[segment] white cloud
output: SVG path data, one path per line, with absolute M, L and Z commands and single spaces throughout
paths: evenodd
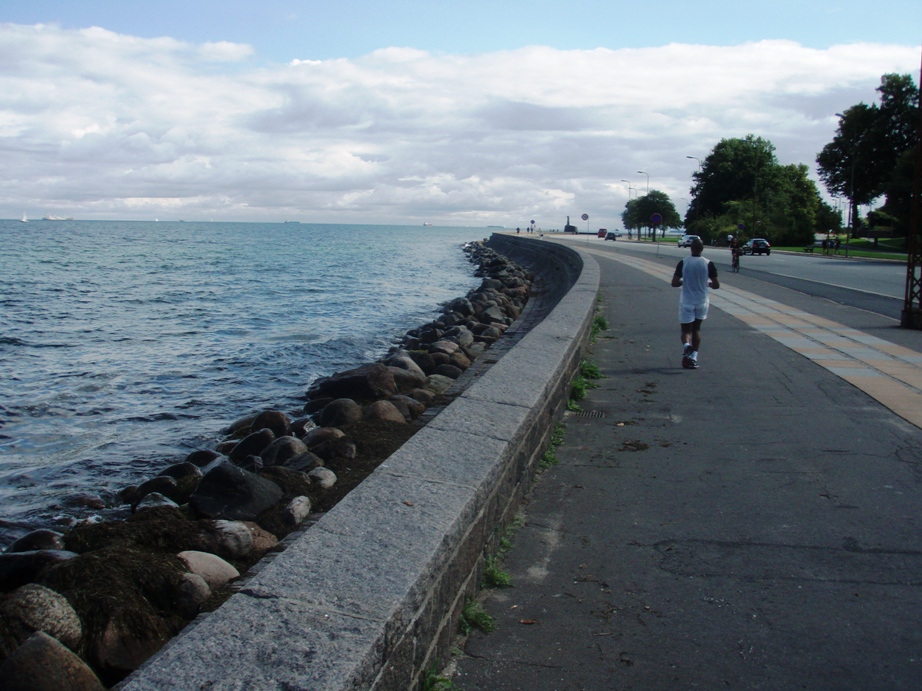
M 409 48 L 388 48 L 353 60 L 293 61 L 285 65 L 253 66 L 250 46 L 222 42 L 194 45 L 167 38 L 143 39 L 94 28 L 76 31 L 10 24 L 0 26 L 0 141 L 8 174 L 0 182 L 0 215 L 53 212 L 81 217 L 172 216 L 251 220 L 287 218 L 322 221 L 486 223 L 561 225 L 565 214 L 586 213 L 613 227 L 627 198 L 626 177 L 643 193 L 647 179 L 634 171 L 648 170 L 652 187 L 686 198 L 694 163 L 686 155 L 704 156 L 722 138 L 754 133 L 774 141 L 781 161 L 813 164 L 814 155 L 833 135 L 836 112 L 860 100 L 873 101 L 880 76 L 889 71 L 916 73 L 917 47 L 855 44 L 816 51 L 789 41 L 765 41 L 730 47 L 675 44 L 645 49 L 566 51 L 540 46 L 473 56 L 433 54 Z

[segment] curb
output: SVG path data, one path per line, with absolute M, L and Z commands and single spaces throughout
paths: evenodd
M 599 285 L 599 266 L 592 257 L 576 249 L 531 239 L 493 235 L 490 245 L 538 274 L 543 298 L 555 305 L 550 313 L 450 404 L 320 520 L 267 565 L 217 611 L 198 619 L 117 688 L 127 691 L 200 688 L 219 689 L 381 689 L 414 688 L 433 662 L 447 658 L 465 596 L 477 588 L 484 560 L 513 516 L 533 477 L 541 455 L 569 396 L 569 386 L 588 345 Z

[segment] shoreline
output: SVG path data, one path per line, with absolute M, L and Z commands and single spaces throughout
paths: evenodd
M 461 390 L 450 392 L 453 383 L 461 384 L 464 378 L 463 372 L 471 368 L 471 362 L 465 363 L 460 357 L 465 357 L 463 351 L 473 355 L 470 349 L 479 342 L 484 347 L 472 349 L 481 355 L 502 336 L 514 319 L 499 309 L 490 316 L 483 329 L 475 325 L 481 334 L 474 334 L 468 330 L 471 340 L 466 346 L 449 347 L 450 337 L 431 324 L 410 331 L 404 337 L 402 345 L 418 347 L 429 344 L 431 356 L 431 348 L 442 343 L 435 351 L 446 358 L 435 358 L 441 362 L 435 365 L 432 374 L 419 378 L 423 368 L 407 353 L 392 350 L 384 362 L 400 361 L 389 366 L 381 363 L 357 368 L 359 370 L 370 367 L 380 375 L 382 369 L 393 378 L 394 372 L 387 371 L 396 367 L 401 371 L 417 375 L 414 380 L 420 387 L 434 377 L 435 389 L 428 407 L 430 411 L 427 418 L 425 412 L 416 408 L 417 414 L 410 410 L 411 403 L 401 400 L 395 402 L 406 407 L 406 414 L 396 405 L 378 405 L 367 397 L 356 396 L 362 402 L 357 404 L 365 409 L 371 408 L 384 409 L 384 417 L 374 420 L 353 419 L 346 423 L 338 422 L 356 437 L 353 446 L 372 443 L 356 430 L 364 426 L 370 428 L 384 453 L 383 457 L 374 462 L 369 461 L 358 473 L 353 473 L 349 482 L 342 479 L 350 475 L 350 465 L 358 465 L 363 460 L 355 448 L 350 449 L 346 443 L 340 441 L 344 436 L 324 440 L 326 459 L 307 448 L 301 449 L 293 432 L 300 431 L 306 434 L 311 430 L 308 426 L 307 420 L 312 414 L 318 422 L 331 422 L 323 419 L 324 412 L 330 403 L 343 400 L 343 396 L 326 401 L 326 405 L 311 412 L 300 420 L 286 420 L 286 415 L 277 411 L 259 423 L 270 426 L 252 430 L 255 420 L 236 422 L 229 431 L 233 438 L 228 438 L 223 448 L 220 444 L 213 452 L 204 451 L 194 452 L 181 463 L 174 464 L 167 470 L 171 473 L 151 479 L 139 486 L 125 489 L 121 496 L 132 504 L 134 512 L 128 520 L 120 523 L 124 534 L 115 535 L 110 523 L 89 523 L 78 526 L 66 535 L 56 536 L 46 535 L 37 536 L 19 546 L 41 547 L 46 549 L 6 552 L 0 556 L 0 574 L 6 578 L 4 591 L 10 591 L 9 585 L 23 579 L 21 574 L 30 572 L 29 582 L 40 581 L 53 584 L 80 607 L 81 603 L 80 586 L 63 575 L 81 560 L 77 552 L 87 555 L 97 550 L 104 552 L 107 560 L 116 562 L 127 553 L 135 553 L 144 541 L 152 543 L 162 550 L 164 546 L 179 547 L 171 542 L 170 533 L 182 534 L 187 528 L 182 521 L 202 512 L 203 501 L 199 501 L 199 511 L 191 513 L 185 509 L 185 517 L 177 501 L 192 500 L 203 477 L 217 474 L 232 477 L 235 473 L 234 467 L 257 477 L 271 475 L 271 484 L 278 484 L 282 489 L 282 496 L 272 506 L 273 516 L 243 516 L 251 519 L 250 523 L 256 522 L 256 527 L 227 529 L 226 525 L 216 532 L 238 531 L 230 540 L 247 541 L 241 536 L 249 529 L 251 546 L 258 542 L 261 547 L 251 554 L 257 558 L 249 558 L 228 544 L 226 534 L 209 543 L 201 531 L 195 535 L 184 535 L 187 547 L 210 547 L 210 552 L 227 557 L 224 561 L 235 571 L 234 562 L 244 571 L 255 566 L 268 551 L 278 552 L 286 543 L 285 536 L 298 530 L 298 526 L 307 521 L 314 523 L 317 519 L 317 508 L 321 509 L 320 516 L 333 507 L 347 492 L 360 484 L 362 473 L 366 476 L 393 452 L 435 416 L 432 407 L 444 408 Z M 124 674 L 130 672 L 145 659 L 170 638 L 170 629 L 175 634 L 182 629 L 175 617 L 186 618 L 206 605 L 211 609 L 217 606 L 234 591 L 224 585 L 213 588 L 202 589 L 200 583 L 181 574 L 183 567 L 172 559 L 166 559 L 166 574 L 160 577 L 164 582 L 175 581 L 172 585 L 167 584 L 164 589 L 173 591 L 170 598 L 181 603 L 171 616 L 174 620 L 163 628 L 151 619 L 151 612 L 139 603 L 137 615 L 150 626 L 148 631 L 134 631 L 111 612 L 103 618 L 106 622 L 92 622 L 81 636 L 83 640 L 75 646 L 80 653 L 93 660 L 96 669 L 108 684 L 117 683 Z M 342 380 L 353 371 L 332 376 L 315 382 L 308 396 L 305 412 L 320 398 L 319 393 L 342 392 L 352 387 L 368 387 L 368 377 L 359 385 L 352 378 L 344 385 Z M 135 655 L 133 660 L 126 659 L 116 660 L 100 651 L 100 643 L 88 639 L 113 636 L 113 625 L 125 648 L 125 640 L 131 642 L 127 646 L 142 650 L 142 655 Z M 500 286 L 487 285 L 489 281 L 503 283 L 495 278 L 486 277 L 479 289 L 472 290 L 466 298 L 458 298 L 449 303 L 466 312 L 469 306 L 458 302 L 463 299 L 469 303 L 473 294 Z M 330 474 L 318 473 L 325 476 L 323 480 L 306 479 L 295 474 L 299 473 L 309 478 L 311 473 L 321 468 L 329 470 L 331 465 L 341 467 L 339 482 L 334 476 L 332 484 L 321 484 L 331 482 Z M 211 511 L 204 520 L 210 520 L 216 523 L 241 523 L 236 518 L 242 517 L 226 511 Z M 0 635 L 0 652 L 5 652 L 12 659 L 13 653 L 9 635 Z M 274 442 L 277 448 L 272 451 L 273 463 L 259 467 L 261 455 Z M 515 287 L 520 297 L 527 295 L 527 286 L 520 276 L 512 276 L 518 283 Z M 394 434 L 386 430 L 388 415 L 391 423 L 408 427 Z M 488 272 L 483 256 L 495 263 L 496 257 L 484 254 L 479 258 L 480 264 L 479 272 Z M 35 564 L 26 564 L 24 558 L 3 559 L 8 555 L 24 555 L 28 553 Z M 128 572 L 140 567 L 135 562 L 122 564 L 122 569 Z M 268 535 L 269 531 L 258 523 L 260 519 L 270 527 L 276 528 L 276 534 Z M 159 567 L 146 561 L 142 566 L 146 573 Z M 507 306 L 517 318 L 523 304 L 518 307 L 513 304 Z M 261 434 L 262 440 L 254 440 L 254 436 L 273 427 L 277 428 L 270 434 Z M 404 417 L 404 423 L 396 422 L 393 416 L 394 410 Z M 199 593 L 189 600 L 186 592 L 197 588 Z M 421 424 L 413 429 L 409 423 L 414 419 L 421 420 Z M 10 570 L 8 563 L 5 568 L 3 562 L 20 561 Z M 228 463 L 227 458 L 236 458 L 240 462 L 236 465 Z M 256 448 L 257 441 L 267 441 L 263 448 Z M 10 616 L 4 615 L 1 622 L 8 624 Z M 325 425 L 312 430 L 325 429 L 338 429 Z M 269 491 L 264 485 L 253 491 Z M 341 492 L 341 496 L 331 501 L 335 492 Z M 341 387 L 337 389 L 334 385 L 338 377 Z M 475 356 L 471 359 L 476 363 L 483 358 Z M 60 552 L 55 558 L 48 554 L 55 551 Z M 457 311 L 446 308 L 444 315 Z M 457 327 L 457 324 L 441 325 L 448 328 Z M 139 516 L 147 516 L 150 520 L 135 519 Z M 458 332 L 465 337 L 464 331 L 459 327 Z M 508 269 L 510 265 L 505 263 L 502 270 Z M 16 573 L 20 575 L 12 578 L 9 573 Z M 242 444 L 245 448 L 234 453 Z M 459 355 L 455 359 L 452 365 L 452 355 Z M 442 374 L 434 374 L 440 367 Z M 486 309 L 498 307 L 495 303 Z M 320 443 L 313 448 L 319 451 Z M 82 603 L 85 611 L 89 605 Z M 188 584 L 193 580 L 195 588 Z M 255 450 L 259 453 L 244 453 Z M 121 556 L 112 551 L 121 551 Z M 283 538 L 281 543 L 277 542 L 279 537 Z M 517 266 L 514 271 L 522 271 Z M 301 472 L 309 467 L 309 472 Z M 165 608 L 162 602 L 159 609 Z M 299 467 L 298 471 L 290 466 Z M 10 600 L 8 595 L 3 601 Z M 474 378 L 468 375 L 468 381 Z M 282 458 L 279 464 L 274 462 Z M 154 596 L 146 599 L 158 599 Z M 448 354 L 445 350 L 454 351 Z M 338 487 L 334 493 L 330 491 Z M 129 601 L 133 598 L 126 596 Z M 478 369 L 482 372 L 482 365 Z

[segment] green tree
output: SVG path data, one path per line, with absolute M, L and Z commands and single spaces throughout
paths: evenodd
M 693 176 L 695 183 L 691 190 L 693 200 L 685 219 L 685 227 L 708 240 L 732 234 L 747 237 L 765 237 L 776 243 L 787 244 L 810 242 L 819 222 L 818 214 L 825 207 L 815 184 L 808 176 L 809 169 L 803 164 L 782 165 L 777 162 L 771 142 L 751 134 L 742 139 L 724 139 L 716 145 Z
M 915 126 L 919 104 L 919 92 L 910 75 L 885 74 L 881 78 L 881 83 L 877 90 L 880 95 L 881 105 L 860 103 L 844 110 L 833 140 L 825 146 L 816 158 L 819 175 L 830 194 L 847 197 L 851 205 L 852 228 L 857 229 L 859 221 L 857 211 L 859 205 L 868 204 L 881 195 L 887 195 L 888 212 L 895 217 L 897 227 L 908 226 L 907 206 L 904 202 L 905 174 L 901 162 L 916 144 Z
M 628 202 L 622 215 L 622 221 L 626 229 L 638 231 L 638 238 L 640 229 L 653 229 L 654 239 L 657 227 L 661 228 L 664 235 L 667 228 L 682 228 L 682 220 L 669 197 L 664 192 L 657 190 L 652 190 L 648 194 Z M 662 220 L 658 226 L 653 223 L 654 214 L 659 214 Z

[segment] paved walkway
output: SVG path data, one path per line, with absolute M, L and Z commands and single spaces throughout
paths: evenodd
M 584 413 L 567 416 L 566 442 L 556 451 L 561 463 L 540 479 L 504 564 L 516 587 L 491 592 L 484 605 L 498 625 L 494 633 L 471 635 L 452 682 L 460 689 L 672 689 L 699 688 L 922 689 L 922 411 L 922 339 L 899 332 L 896 346 L 878 323 L 873 334 L 854 325 L 877 323 L 865 314 L 773 286 L 724 274 L 704 328 L 699 370 L 682 370 L 677 316 L 678 289 L 669 288 L 670 264 L 594 250 L 602 269 L 603 311 L 611 326 L 591 355 L 606 377 L 583 404 Z

